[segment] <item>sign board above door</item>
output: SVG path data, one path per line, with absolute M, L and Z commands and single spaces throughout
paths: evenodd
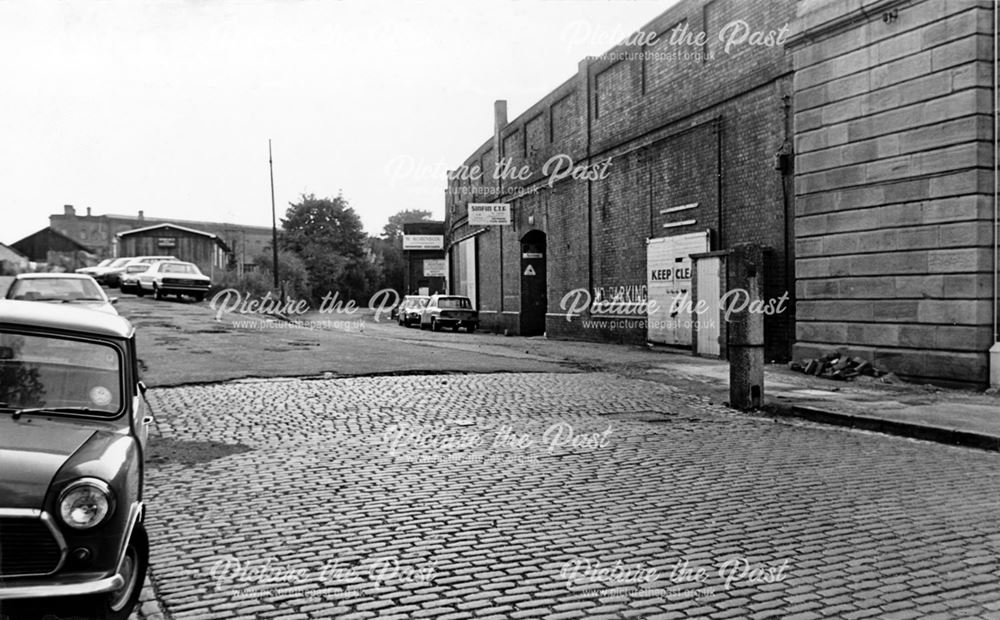
M 468 223 L 471 225 L 511 225 L 511 211 L 509 203 L 468 203 Z

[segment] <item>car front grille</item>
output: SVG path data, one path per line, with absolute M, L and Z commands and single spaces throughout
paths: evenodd
M 207 287 L 207 283 L 202 282 L 193 280 L 182 279 L 178 278 L 163 278 L 163 285 L 183 285 L 191 287 Z
M 62 562 L 64 549 L 50 527 L 38 516 L 0 516 L 0 577 L 29 576 L 47 575 L 57 570 Z

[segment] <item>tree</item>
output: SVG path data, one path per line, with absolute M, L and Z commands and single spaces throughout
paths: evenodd
M 298 255 L 305 265 L 314 301 L 328 294 L 339 293 L 341 299 L 355 299 L 360 304 L 365 301 L 373 286 L 375 277 L 371 259 L 366 252 L 366 238 L 360 218 L 341 195 L 332 199 L 303 194 L 299 203 L 291 203 L 282 221 L 283 233 L 281 241 L 282 248 Z
M 388 223 L 384 226 L 382 236 L 387 239 L 394 240 L 401 239 L 403 232 L 403 224 L 432 220 L 432 212 L 426 210 L 412 209 L 398 212 L 388 218 Z
M 302 256 L 310 250 L 315 250 L 317 245 L 323 246 L 323 252 L 332 250 L 339 255 L 361 257 L 364 253 L 365 235 L 360 217 L 340 194 L 334 199 L 325 198 L 319 199 L 312 195 L 302 194 L 300 203 L 291 203 L 282 221 L 284 247 Z
M 401 242 L 377 237 L 368 237 L 371 250 L 376 257 L 379 268 L 379 283 L 377 288 L 391 288 L 397 291 L 403 291 L 405 264 L 401 247 Z
M 302 259 L 296 254 L 287 250 L 279 250 L 278 260 L 279 264 L 279 276 L 286 295 L 295 299 L 310 297 L 312 293 L 309 283 L 308 271 Z M 266 283 L 265 290 L 269 290 L 273 285 L 273 252 L 265 251 L 252 260 L 259 269 L 255 275 L 261 280 Z

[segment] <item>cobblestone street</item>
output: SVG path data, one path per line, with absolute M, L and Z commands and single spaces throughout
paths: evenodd
M 178 620 L 202 618 L 744 618 L 862 618 L 1000 617 L 998 581 L 1000 460 L 996 454 L 872 434 L 745 416 L 668 385 L 601 373 L 528 373 L 233 382 L 150 390 L 158 425 L 148 479 L 148 524 L 152 547 L 152 578 L 164 612 Z

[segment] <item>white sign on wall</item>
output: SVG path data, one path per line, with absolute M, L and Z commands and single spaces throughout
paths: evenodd
M 446 263 L 445 259 L 424 259 L 423 264 L 423 275 L 426 277 L 445 277 L 447 273 Z
M 511 211 L 509 203 L 468 203 L 468 223 L 471 225 L 511 225 Z
M 443 250 L 443 235 L 409 235 L 403 234 L 403 250 Z
M 691 254 L 709 251 L 709 234 L 704 232 L 650 239 L 647 246 L 647 292 L 650 305 L 656 312 L 648 312 L 647 339 L 652 342 L 684 346 L 691 346 L 693 339 L 692 320 L 698 320 L 690 311 L 691 303 L 682 303 L 684 299 L 691 300 L 692 270 Z

